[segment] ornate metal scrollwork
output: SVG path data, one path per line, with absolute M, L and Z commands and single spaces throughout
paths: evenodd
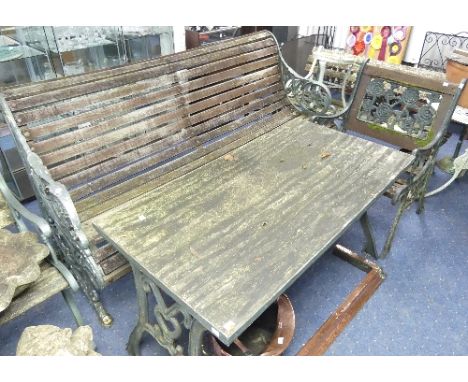
M 331 100 L 331 95 L 329 89 L 323 85 L 314 81 L 295 77 L 289 74 L 290 75 L 283 75 L 283 82 L 287 98 L 298 111 L 314 115 L 321 114 L 319 115 L 325 114 L 328 112 L 334 111 L 334 106 L 332 109 Z
M 103 273 L 92 257 L 89 242 L 83 230 L 76 210 L 68 192 L 62 184 L 53 180 L 39 156 L 32 152 L 15 121 L 5 100 L 0 96 L 0 108 L 10 129 L 39 203 L 44 217 L 52 229 L 52 234 L 49 240 L 51 246 L 59 260 L 63 261 L 76 279 L 80 287 L 93 305 L 103 324 L 109 326 L 112 322 L 112 318 L 105 310 L 100 301 L 98 290 L 104 287 Z
M 300 112 L 313 116 L 321 115 L 333 111 L 331 100 L 332 100 L 330 90 L 322 83 L 302 77 L 289 66 L 282 55 L 280 47 L 273 34 L 272 37 L 276 42 L 278 46 L 279 63 L 281 72 L 281 76 L 286 95 L 292 106 Z
M 49 223 L 53 228 L 55 244 L 59 247 L 65 261 L 70 268 L 80 273 L 82 279 L 87 275 L 93 275 L 83 286 L 86 294 L 90 295 L 94 302 L 97 298 L 96 289 L 102 289 L 104 285 L 102 274 L 92 255 L 88 240 L 81 227 L 80 221 L 74 205 L 66 188 L 61 184 L 53 180 L 50 176 L 46 168 L 42 165 L 41 159 L 33 152 L 29 152 L 26 160 L 29 166 L 28 171 L 33 182 L 37 197 L 43 212 Z
M 82 229 L 78 215 L 68 192 L 64 186 L 51 178 L 39 157 L 33 151 L 27 154 L 28 171 L 44 216 L 52 228 L 53 234 L 52 239 L 60 254 L 63 261 L 74 275 L 83 291 L 94 307 L 104 325 L 112 324 L 112 319 L 101 304 L 98 290 L 105 286 L 102 271 L 92 256 L 88 240 Z
M 353 84 L 359 82 L 364 68 L 368 60 L 358 58 L 344 54 L 335 50 L 324 50 L 320 47 L 313 51 L 313 61 L 309 68 L 309 73 L 304 77 L 300 76 L 286 63 L 279 48 L 280 65 L 283 83 L 288 99 L 296 110 L 311 117 L 317 123 L 331 126 L 342 131 L 342 124 L 336 125 L 335 120 L 347 113 L 354 99 L 357 89 Z
M 374 124 L 383 129 L 393 131 L 423 141 L 431 138 L 430 134 L 436 113 L 436 107 L 433 105 L 439 103 L 443 95 L 439 93 L 407 86 L 391 81 L 378 78 L 372 78 L 367 87 L 357 118 L 362 121 Z
M 176 342 L 182 336 L 182 326 L 190 330 L 192 323 L 192 317 L 186 312 L 177 303 L 167 304 L 159 288 L 143 272 L 138 269 L 136 265 L 132 264 L 133 273 L 136 287 L 139 307 L 139 313 L 138 322 L 131 334 L 129 340 L 127 348 L 130 355 L 140 355 L 139 345 L 143 334 L 147 333 L 153 337 L 162 347 L 166 348 L 171 355 L 184 355 L 184 348 Z M 150 316 L 151 311 L 149 307 L 148 296 L 153 295 L 156 303 L 152 311 L 152 316 Z
M 444 71 L 447 63 L 447 60 L 451 53 L 456 49 L 468 49 L 468 32 L 462 32 L 455 34 L 447 34 L 435 32 L 427 32 L 425 38 L 418 63 L 418 67 L 426 68 L 431 70 Z

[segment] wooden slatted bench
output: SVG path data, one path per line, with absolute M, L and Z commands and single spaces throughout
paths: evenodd
M 128 263 L 93 229 L 92 222 L 100 214 L 182 175 L 227 152 L 232 148 L 282 124 L 295 116 L 284 92 L 281 75 L 297 76 L 294 72 L 280 61 L 277 43 L 269 31 L 254 34 L 143 62 L 71 77 L 5 89 L 0 102 L 5 119 L 14 137 L 33 184 L 44 214 L 54 230 L 55 243 L 67 265 L 94 306 L 104 324 L 110 324 L 112 319 L 100 302 L 99 290 L 129 271 Z
M 69 283 L 59 270 L 47 261 L 43 261 L 40 265 L 40 277 L 30 285 L 25 288 L 18 288 L 14 298 L 5 310 L 0 312 L 0 325 L 14 319 L 40 303 L 61 292 L 63 293 L 66 300 L 69 304 L 76 321 L 81 326 L 82 320 L 71 293 Z M 8 190 L 5 182 L 0 173 L 0 229 L 7 229 L 15 225 L 23 232 L 27 231 L 27 227 L 24 223 L 23 218 L 30 220 L 34 224 L 40 223 L 42 219 L 27 211 L 23 206 L 16 202 L 12 193 Z M 33 236 L 22 236 L 20 240 L 27 240 L 33 243 L 37 243 L 37 238 Z M 46 222 L 42 221 L 42 228 L 48 226 Z M 33 252 L 27 255 L 34 256 Z M 63 272 L 68 271 L 62 267 Z M 71 277 L 70 273 L 67 277 Z M 13 234 L 13 241 L 15 237 Z
M 346 111 L 337 116 L 342 117 L 341 123 L 333 124 L 343 130 L 351 129 L 363 135 L 389 144 L 407 152 L 412 151 L 417 159 L 409 170 L 406 177 L 398 179 L 385 195 L 392 197 L 393 204 L 398 204 L 398 209 L 388 237 L 380 256 L 385 257 L 388 253 L 401 215 L 413 202 L 418 201 L 418 214 L 424 210 L 424 195 L 426 194 L 428 182 L 433 172 L 438 150 L 445 141 L 445 134 L 465 84 L 464 80 L 459 84 L 448 82 L 444 74 L 423 69 L 391 64 L 375 60 L 367 60 L 360 76 L 357 68 L 351 68 L 350 78 L 357 78 L 355 82 L 351 81 L 344 84 L 353 86 L 353 98 Z M 314 69 L 314 53 L 325 59 L 326 64 L 322 71 L 329 84 L 342 81 L 343 67 L 357 57 L 337 50 L 322 50 L 313 52 L 309 57 L 307 68 L 312 76 Z M 336 115 L 327 116 L 322 113 L 321 118 L 336 118 Z

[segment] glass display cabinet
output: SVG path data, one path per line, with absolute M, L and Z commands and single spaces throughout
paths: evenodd
M 42 41 L 34 43 L 30 42 L 30 32 L 28 27 L 22 27 L 18 28 L 12 27 L 0 27 L 0 85 L 12 85 L 55 78 L 55 72 L 52 66 L 47 50 L 44 31 L 42 30 Z M 40 35 L 41 30 L 37 30 L 35 34 Z M 43 27 L 33 27 L 41 29 Z
M 77 74 L 156 57 L 174 52 L 173 28 L 168 26 L 62 26 L 4 27 L 0 26 L 0 86 L 43 80 L 64 76 Z
M 50 58 L 58 75 L 73 75 L 114 66 L 122 64 L 126 62 L 126 58 L 122 51 L 121 34 L 120 27 L 104 27 L 100 26 L 88 27 L 67 27 L 46 27 L 44 28 L 49 47 Z
M 159 27 L 151 26 L 124 26 L 122 29 L 122 33 L 124 44 L 125 54 L 129 62 L 136 62 L 141 60 L 150 59 L 162 55 L 174 53 L 173 31 L 172 27 L 163 26 Z

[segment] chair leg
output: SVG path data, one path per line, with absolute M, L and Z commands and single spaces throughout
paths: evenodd
M 379 257 L 378 254 L 373 234 L 371 228 L 367 212 L 365 212 L 361 217 L 360 219 L 360 223 L 364 233 L 366 240 L 365 246 L 364 248 L 364 252 L 370 255 L 376 259 Z
M 74 319 L 78 326 L 83 326 L 84 322 L 80 311 L 76 303 L 76 301 L 72 291 L 70 288 L 67 288 L 62 291 L 62 294 L 73 315 Z
M 427 174 L 422 185 L 420 190 L 417 191 L 419 195 L 418 202 L 418 206 L 416 212 L 418 214 L 422 214 L 420 213 L 424 212 L 425 207 L 424 203 L 425 199 L 425 195 L 427 192 L 429 181 L 431 177 L 434 170 L 434 165 L 432 165 L 431 169 Z
M 379 257 L 381 259 L 385 258 L 388 254 L 391 248 L 394 237 L 395 236 L 397 227 L 403 213 L 406 208 L 406 204 L 403 200 L 399 205 L 396 215 L 394 219 L 388 235 L 382 251 Z

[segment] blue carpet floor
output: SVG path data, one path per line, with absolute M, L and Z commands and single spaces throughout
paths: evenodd
M 417 216 L 414 206 L 403 215 L 391 254 L 384 260 L 378 261 L 388 276 L 380 288 L 328 350 L 327 355 L 468 355 L 468 174 L 445 191 L 427 200 L 425 213 Z M 296 314 L 296 333 L 286 355 L 294 355 L 365 274 L 327 252 L 286 292 L 293 302 Z M 92 310 L 81 293 L 77 295 L 78 304 L 88 324 L 92 326 L 97 350 L 104 355 L 126 355 L 126 342 L 136 320 L 137 309 L 132 275 L 127 275 L 104 290 L 102 296 L 104 303 L 114 318 L 114 325 L 107 329 L 100 326 Z M 74 321 L 61 295 L 57 295 L 13 321 L 0 327 L 0 355 L 14 355 L 18 340 L 23 329 L 30 325 L 50 324 L 62 327 L 75 327 Z M 387 198 L 381 197 L 368 212 L 380 249 L 396 210 Z M 338 242 L 359 252 L 363 242 L 363 235 L 358 223 L 353 225 Z M 143 345 L 143 355 L 167 355 L 166 351 L 151 340 L 146 338 Z M 434 189 L 446 181 L 450 177 L 437 169 L 429 188 Z M 440 157 L 452 154 L 457 137 L 452 137 L 439 153 Z

